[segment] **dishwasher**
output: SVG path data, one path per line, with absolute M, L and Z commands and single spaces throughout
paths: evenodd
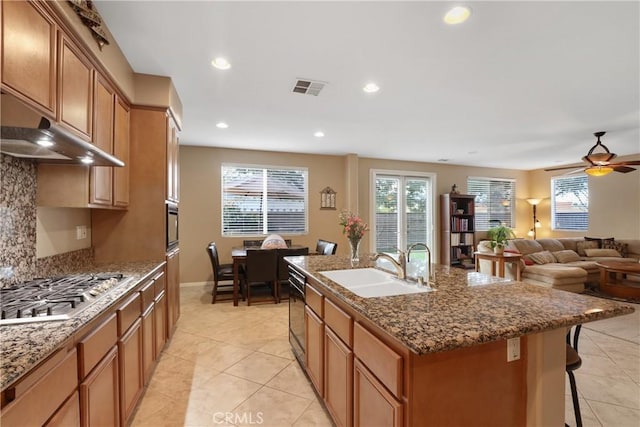
M 304 275 L 289 265 L 289 282 L 290 286 L 289 307 L 289 339 L 294 355 L 303 368 L 305 365 L 305 287 L 306 279 Z

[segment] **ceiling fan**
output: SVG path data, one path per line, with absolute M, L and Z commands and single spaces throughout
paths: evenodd
M 593 133 L 597 138 L 597 142 L 582 159 L 588 166 L 576 165 L 545 169 L 545 171 L 552 171 L 581 168 L 573 172 L 583 171 L 589 175 L 594 176 L 603 176 L 613 172 L 628 173 L 637 170 L 629 165 L 640 165 L 640 160 L 635 160 L 616 163 L 610 162 L 618 155 L 610 152 L 608 148 L 601 143 L 600 138 L 607 132 L 602 131 Z M 597 152 L 593 152 L 597 149 L 604 151 Z

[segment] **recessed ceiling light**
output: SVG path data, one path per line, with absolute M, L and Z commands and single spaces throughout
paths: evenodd
M 378 85 L 374 83 L 368 83 L 363 87 L 363 91 L 364 91 L 368 93 L 373 93 L 377 92 L 380 89 Z
M 222 57 L 216 57 L 215 59 L 211 61 L 212 66 L 218 69 L 222 70 L 226 70 L 230 68 L 231 68 L 231 64 L 228 61 L 228 60 Z
M 469 17 L 472 11 L 468 7 L 462 6 L 456 6 L 449 10 L 446 14 L 443 19 L 445 23 L 452 25 L 459 24 L 465 22 Z
M 320 131 L 316 131 L 313 135 L 315 136 L 313 137 L 321 138 L 325 136 L 324 132 Z
M 224 129 L 228 128 L 228 124 L 224 122 L 218 122 L 216 125 L 217 128 Z

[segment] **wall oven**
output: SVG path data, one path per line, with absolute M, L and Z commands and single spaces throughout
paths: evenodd
M 178 207 L 177 203 L 166 201 L 166 246 L 167 250 L 173 249 L 178 246 L 179 235 L 178 230 Z
M 305 367 L 305 286 L 306 280 L 305 276 L 290 266 L 289 267 L 289 282 L 290 286 L 289 305 L 289 340 L 294 354 L 301 366 Z

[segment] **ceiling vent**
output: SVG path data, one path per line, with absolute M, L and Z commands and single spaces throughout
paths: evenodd
M 308 80 L 310 79 L 297 79 L 297 80 L 293 89 L 293 92 L 303 94 L 317 96 L 327 83 L 327 82 Z

